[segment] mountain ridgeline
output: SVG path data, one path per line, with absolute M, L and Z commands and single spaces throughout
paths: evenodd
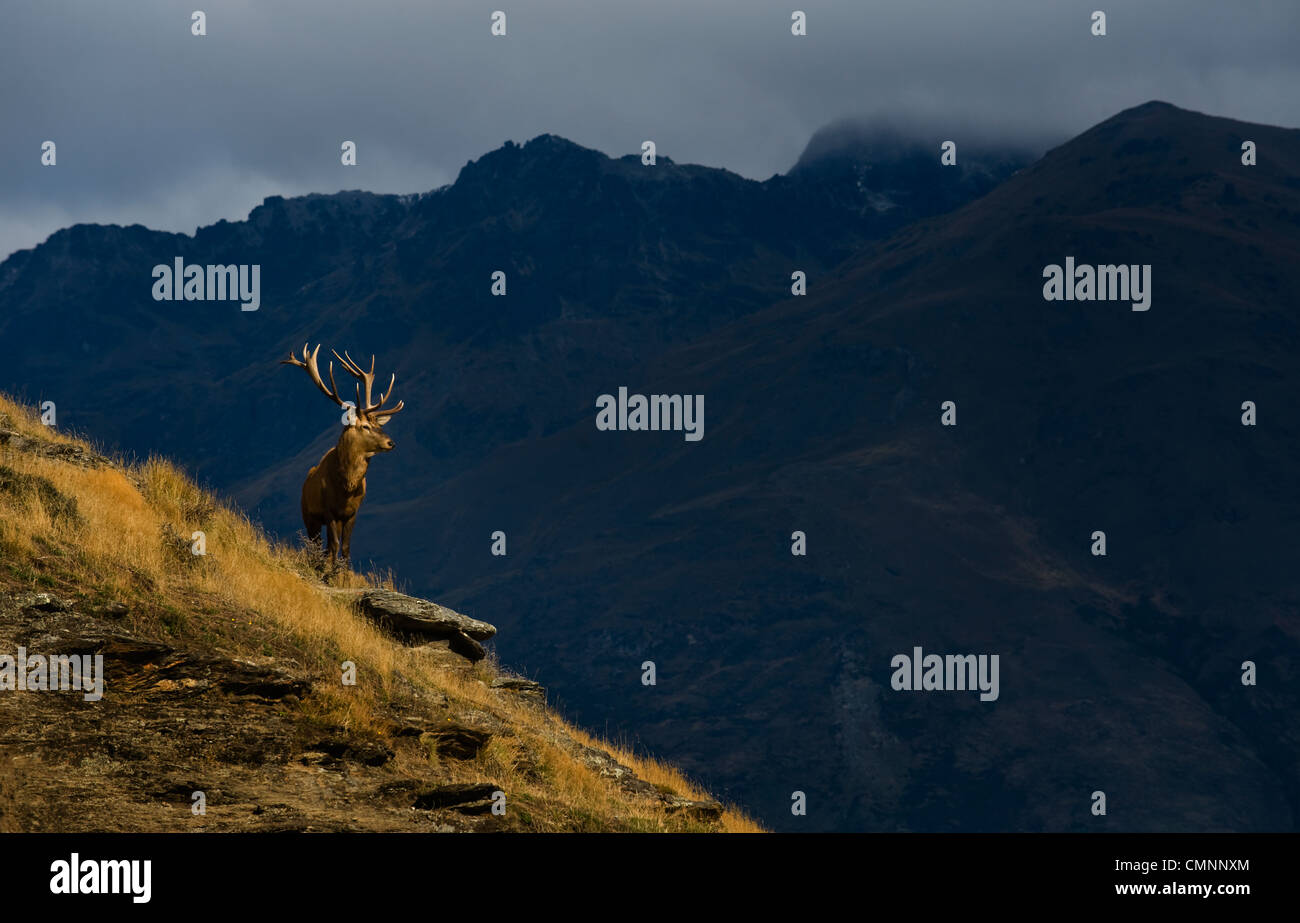
M 818 138 L 791 173 L 760 183 L 704 167 L 611 158 L 548 135 L 468 163 L 453 185 L 413 198 L 352 193 L 268 200 L 241 223 L 223 222 L 188 236 L 117 227 L 75 226 L 0 264 L 0 389 L 56 402 L 60 422 L 125 451 L 173 456 L 287 537 L 297 529 L 297 485 L 336 436 L 337 409 L 274 362 L 307 340 L 378 355 L 408 407 L 388 428 L 398 448 L 375 461 L 353 553 L 393 569 L 413 590 L 499 624 L 501 660 L 540 679 L 577 722 L 617 733 L 674 761 L 778 830 L 1292 830 L 1300 819 L 1297 580 L 1289 538 L 1300 504 L 1288 467 L 1297 450 L 1295 270 L 1300 254 L 1300 132 L 1219 119 L 1153 102 L 1121 113 L 1042 156 L 958 147 L 958 167 L 940 166 L 938 145 L 836 130 Z M 227 303 L 153 301 L 149 270 L 178 256 L 194 264 L 261 264 L 261 309 L 244 314 Z M 594 401 L 625 386 L 632 392 L 704 396 L 706 436 L 597 430 Z M 896 690 L 891 661 L 915 650 L 999 655 L 999 696 Z M 1044 301 L 1043 267 L 1077 262 L 1152 266 L 1150 310 L 1108 301 Z M 807 296 L 790 297 L 793 271 L 807 273 Z M 1258 165 L 1241 164 L 1242 141 L 1257 143 Z M 1258 426 L 1240 424 L 1244 400 L 1258 407 Z M 1239 681 L 1245 660 L 1257 665 L 1257 686 Z M 806 793 L 807 816 L 790 813 L 794 791 Z M 507 295 L 490 294 L 494 271 L 506 273 Z M 489 553 L 495 531 L 506 533 L 508 554 Z M 1091 554 L 1095 530 L 1107 534 L 1107 555 Z M 943 402 L 954 402 L 956 426 L 940 425 Z M 641 684 L 643 662 L 655 661 L 657 684 Z M 806 535 L 807 555 L 791 555 L 793 532 Z M 1106 815 L 1090 811 L 1094 791 L 1108 796 Z

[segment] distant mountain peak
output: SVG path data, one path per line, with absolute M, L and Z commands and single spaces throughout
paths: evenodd
M 1152 100 L 1124 111 L 1131 112 L 1135 112 L 1145 110 L 1153 110 L 1166 109 L 1170 110 L 1180 108 L 1170 103 L 1160 100 Z
M 500 147 L 468 162 L 458 175 L 455 186 L 472 185 L 484 180 L 496 182 L 505 179 L 528 179 L 540 172 L 595 175 L 599 172 L 615 169 L 623 173 L 628 165 L 641 167 L 640 152 L 611 157 L 604 152 L 584 146 L 559 135 L 544 133 L 521 144 L 508 140 Z M 656 167 L 678 166 L 671 158 L 659 153 L 656 157 Z
M 562 136 L 551 133 L 544 133 L 534 137 L 521 146 L 525 150 L 541 150 L 545 149 L 564 150 L 575 150 L 588 151 L 592 150 L 576 143 Z M 508 141 L 506 146 L 510 146 L 514 143 Z
M 1184 109 L 1167 102 L 1158 100 L 1152 100 L 1147 102 L 1122 110 L 1099 123 L 1094 128 L 1110 124 L 1128 123 L 1147 120 L 1153 118 L 1180 118 L 1184 119 L 1207 118 L 1206 114 Z
M 813 134 L 790 174 L 825 165 L 850 163 L 865 167 L 880 164 L 892 164 L 921 157 L 938 157 L 940 143 L 945 140 L 956 140 L 963 156 L 986 161 L 1016 160 L 1022 162 L 1031 160 L 1042 150 L 1032 145 L 1012 141 L 993 143 L 983 136 L 971 137 L 971 133 L 954 126 L 927 126 L 913 120 L 882 117 L 836 119 Z
M 902 154 L 915 152 L 923 146 L 915 136 L 910 136 L 892 122 L 880 120 L 841 119 L 825 126 L 814 133 L 791 171 L 792 173 L 824 161 L 846 159 L 862 160 L 895 159 Z

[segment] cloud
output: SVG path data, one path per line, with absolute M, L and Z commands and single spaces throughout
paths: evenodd
M 12 8 L 0 40 L 0 164 L 0 255 L 34 244 L 59 226 L 82 221 L 137 223 L 190 234 L 196 225 L 243 216 L 266 195 L 359 189 L 417 193 L 451 181 L 464 163 L 502 144 L 551 132 L 614 155 L 635 152 L 647 137 L 674 160 L 722 166 L 759 179 L 790 168 L 815 130 L 843 117 L 890 117 L 948 137 L 963 131 L 1030 144 L 1074 134 L 1120 110 L 1154 98 L 1213 114 L 1284 125 L 1300 125 L 1299 62 L 1291 43 L 1300 30 L 1300 4 L 1257 0 L 1159 0 L 1110 8 L 1107 37 L 1090 35 L 1090 12 L 1102 2 L 930 0 L 878 5 L 852 0 L 798 0 L 808 17 L 808 36 L 790 35 L 790 0 L 660 0 L 653 4 L 552 0 L 507 9 L 507 36 L 489 34 L 490 5 L 453 0 L 376 0 L 365 4 L 296 0 L 206 3 L 208 36 L 190 35 L 190 9 L 159 0 L 120 4 L 67 0 Z M 338 148 L 344 139 L 358 142 L 358 167 L 341 167 Z M 58 167 L 39 166 L 40 142 L 58 142 Z

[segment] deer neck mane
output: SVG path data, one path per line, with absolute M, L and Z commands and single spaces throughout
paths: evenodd
M 365 477 L 368 468 L 369 458 L 361 446 L 359 435 L 354 427 L 346 426 L 336 446 L 337 463 L 346 488 L 350 493 L 358 490 Z

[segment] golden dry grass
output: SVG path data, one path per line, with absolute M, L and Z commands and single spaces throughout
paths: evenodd
M 0 466 L 28 479 L 45 479 L 63 497 L 76 498 L 76 517 L 48 507 L 39 492 L 22 496 L 0 490 L 0 585 L 60 591 L 82 599 L 130 601 L 133 631 L 198 639 L 240 656 L 273 654 L 297 661 L 319 678 L 337 676 L 344 659 L 359 667 L 356 687 L 320 681 L 302 706 L 304 717 L 381 738 L 388 733 L 387 707 L 412 686 L 444 695 L 457 710 L 477 710 L 503 722 L 513 733 L 495 736 L 473 761 L 441 760 L 432 748 L 425 757 L 453 781 L 491 781 L 508 791 L 522 830 L 703 830 L 654 803 L 627 795 L 572 754 L 564 739 L 603 749 L 661 790 L 699 801 L 710 796 L 670 765 L 632 753 L 568 724 L 550 710 L 491 689 L 483 680 L 493 668 L 483 663 L 471 674 L 441 669 L 411 649 L 395 643 L 342 602 L 325 594 L 314 579 L 309 553 L 273 543 L 241 511 L 212 497 L 166 460 L 152 458 L 141 464 L 92 469 L 0 446 Z M 0 415 L 8 415 L 9 427 L 34 438 L 91 448 L 82 441 L 43 427 L 33 412 L 0 394 Z M 728 809 L 719 825 L 727 832 L 760 832 L 763 828 L 741 812 Z M 335 585 L 393 587 L 393 573 L 363 577 L 348 572 Z M 189 556 L 187 544 L 199 530 L 205 534 L 206 555 Z

